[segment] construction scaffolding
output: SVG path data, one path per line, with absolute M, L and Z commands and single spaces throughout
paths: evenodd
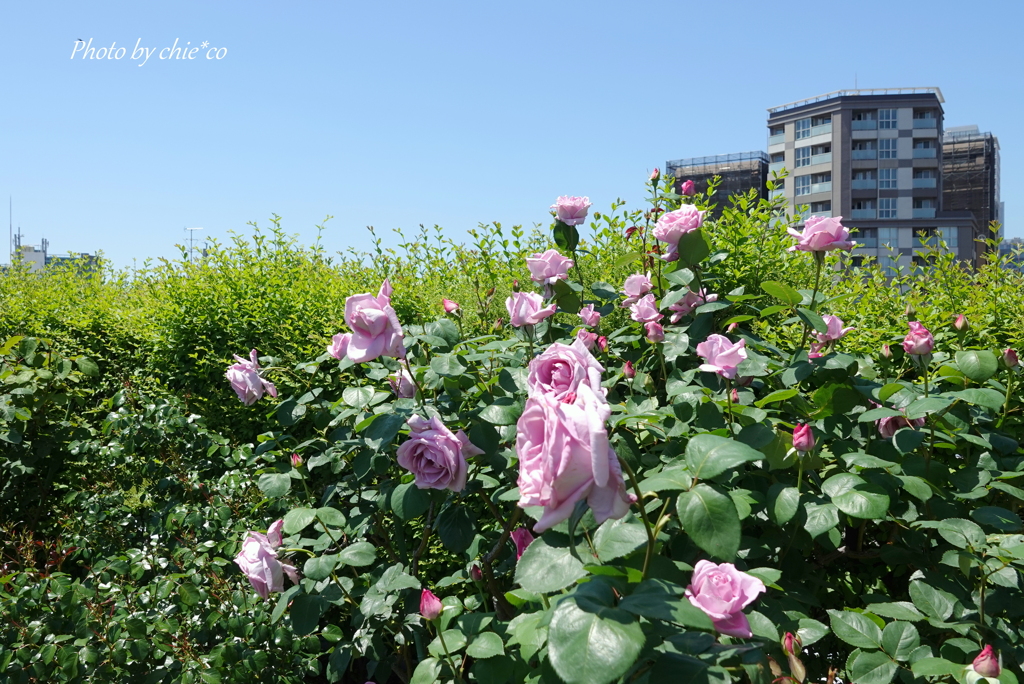
M 963 126 L 946 129 L 943 136 L 942 163 L 942 208 L 947 211 L 969 211 L 973 213 L 983 237 L 992 237 L 987 228 L 991 221 L 1002 221 L 1002 207 L 1000 199 L 1000 179 L 999 146 L 997 138 L 988 132 L 979 132 L 978 126 Z
M 713 200 L 716 205 L 713 215 L 720 216 L 722 210 L 729 205 L 727 198 L 738 193 L 745 193 L 753 188 L 757 190 L 759 199 L 769 197 L 766 184 L 769 179 L 769 156 L 763 151 L 750 152 L 689 158 L 666 162 L 666 173 L 674 176 L 676 180 L 674 185 L 676 192 L 680 192 L 682 183 L 688 180 L 693 180 L 696 192 L 706 192 L 710 180 L 716 176 L 721 176 L 721 181 Z

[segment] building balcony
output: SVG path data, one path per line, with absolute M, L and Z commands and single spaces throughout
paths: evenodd
M 833 214 L 831 210 L 825 210 L 827 211 L 809 212 L 809 216 L 814 216 L 827 218 L 831 218 Z
M 854 179 L 851 183 L 851 189 L 856 190 L 869 190 L 876 189 L 877 185 L 877 179 Z
M 933 208 L 914 208 L 912 211 L 912 218 L 917 219 L 927 219 L 934 218 L 935 216 L 936 209 L 932 207 Z
M 811 137 L 822 135 L 831 134 L 832 130 L 832 126 L 831 122 L 829 123 L 811 127 Z
M 856 247 L 863 248 L 877 248 L 878 244 L 878 237 L 861 237 L 857 235 L 854 235 L 850 238 L 856 242 Z
M 831 164 L 832 160 L 832 152 L 827 152 L 829 153 L 825 153 L 811 156 L 811 165 L 824 164 Z
M 937 184 L 936 178 L 914 178 L 912 188 L 936 188 Z
M 913 148 L 913 158 L 918 159 L 923 159 L 936 158 L 936 148 Z
M 829 192 L 829 194 L 832 190 L 832 184 L 830 180 L 829 182 L 815 183 L 811 184 L 811 194 Z
M 851 120 L 851 130 L 873 130 L 877 128 L 877 121 L 873 120 Z
M 877 150 L 852 150 L 851 154 L 851 158 L 855 160 L 872 160 L 877 158 Z
M 785 167 L 785 162 L 775 162 L 769 164 L 769 174 L 781 172 Z
M 852 209 L 851 212 L 851 219 L 875 219 L 877 213 L 875 209 Z
M 913 129 L 937 129 L 937 119 L 933 118 L 928 119 L 913 119 Z
M 785 143 L 785 134 L 769 135 L 768 142 L 769 146 Z

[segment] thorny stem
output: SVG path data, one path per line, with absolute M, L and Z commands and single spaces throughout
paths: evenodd
M 412 574 L 415 576 L 417 572 L 419 560 L 426 548 L 432 532 L 432 527 L 434 508 L 434 503 L 431 502 L 428 510 L 427 517 L 424 527 L 422 540 L 419 546 L 415 552 L 412 559 L 411 568 Z
M 618 457 L 619 462 L 629 477 L 631 484 L 637 499 L 636 503 L 639 509 L 641 516 L 648 538 L 648 545 L 646 550 L 642 573 L 642 578 L 646 580 L 650 563 L 654 553 L 656 542 L 654 532 L 648 517 L 639 485 L 634 472 L 627 462 L 623 458 Z
M 724 378 L 726 385 L 726 402 L 729 419 L 729 431 L 730 435 L 735 435 L 734 426 L 735 421 L 732 404 L 732 389 L 731 380 L 728 378 Z
M 407 355 L 402 358 L 405 364 L 406 368 L 413 383 L 416 389 L 416 393 L 421 407 L 425 406 L 425 398 L 421 388 L 410 366 Z
M 1007 417 L 1011 393 L 1013 374 L 1012 368 L 1008 374 L 1006 385 L 1006 392 L 1004 401 L 1002 414 L 996 428 L 1001 428 Z
M 810 306 L 811 311 L 816 311 L 817 300 L 816 299 L 820 283 L 821 270 L 824 259 L 824 252 L 814 252 L 815 266 L 815 281 Z M 806 323 L 799 349 L 803 349 L 811 329 Z
M 437 629 L 438 637 L 447 660 L 454 673 L 457 682 L 462 683 L 462 678 L 459 670 L 455 667 L 454 662 L 447 648 L 443 635 L 443 631 L 438 624 Z

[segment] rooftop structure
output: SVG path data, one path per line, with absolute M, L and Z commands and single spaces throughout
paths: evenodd
M 688 180 L 693 180 L 696 192 L 706 192 L 710 180 L 716 176 L 721 176 L 721 183 L 716 191 L 715 199 L 717 206 L 712 214 L 720 215 L 723 208 L 727 205 L 726 198 L 740 192 L 747 192 L 751 189 L 757 189 L 758 198 L 767 198 L 768 194 L 767 188 L 769 159 L 767 154 L 761 150 L 743 153 L 737 153 L 681 159 L 666 162 L 666 173 L 675 176 L 674 189 L 679 193 L 682 183 Z

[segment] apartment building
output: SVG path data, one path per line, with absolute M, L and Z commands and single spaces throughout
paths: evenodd
M 902 88 L 898 89 L 842 90 L 768 109 L 769 171 L 789 170 L 783 189 L 778 190 L 794 208 L 807 205 L 803 215 L 842 216 L 846 226 L 858 229 L 854 236 L 860 246 L 854 251 L 855 259 L 873 255 L 885 267 L 921 261 L 921 247 L 943 240 L 960 259 L 976 262 L 975 245 L 979 222 L 970 210 L 944 211 L 942 161 L 944 99 L 939 88 Z

